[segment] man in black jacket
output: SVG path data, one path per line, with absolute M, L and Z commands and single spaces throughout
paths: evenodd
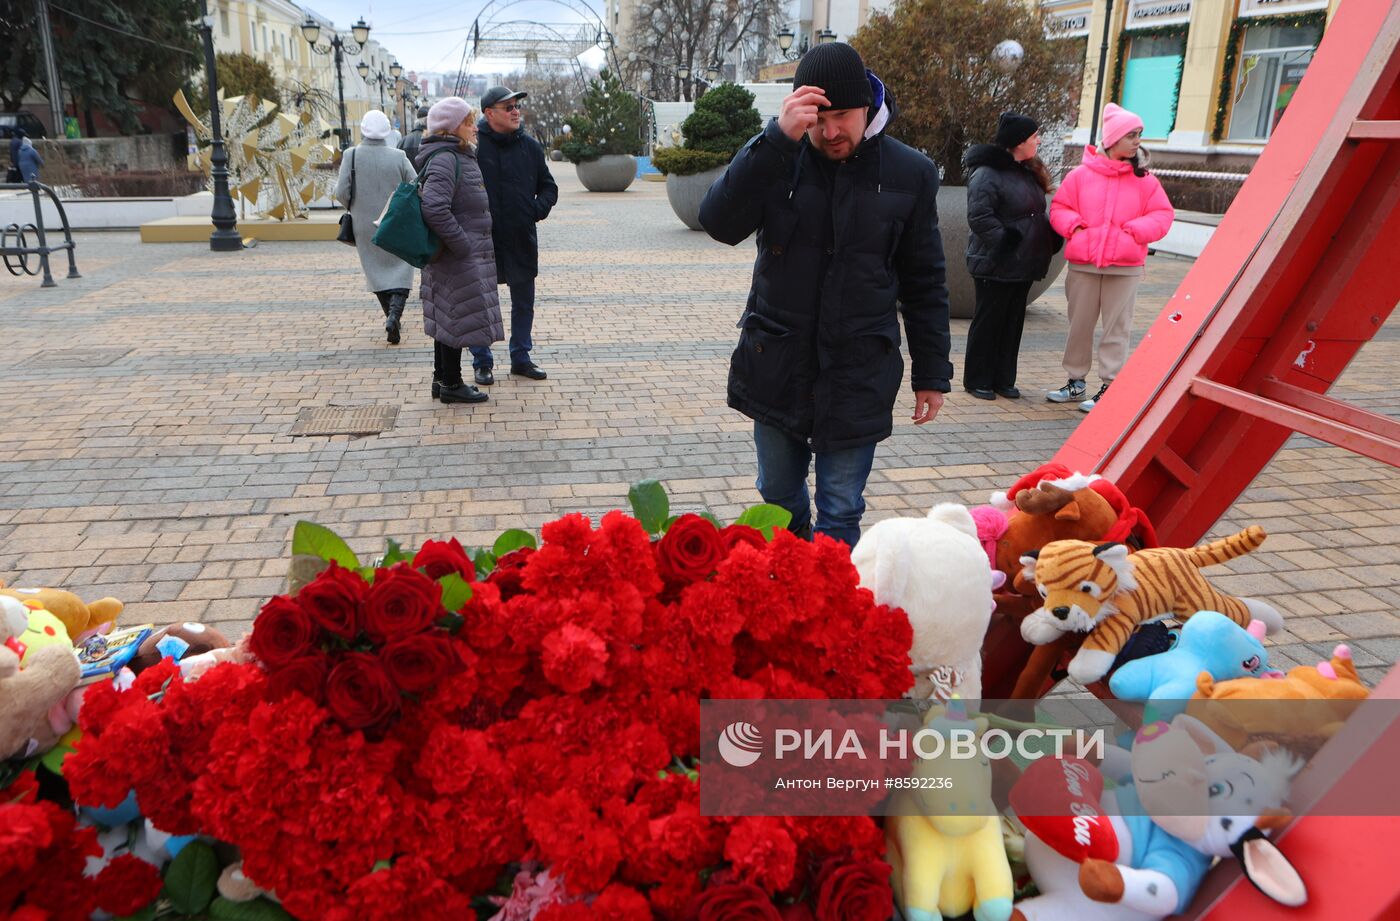
M 511 374 L 542 381 L 548 375 L 530 359 L 538 253 L 536 223 L 546 218 L 558 199 L 558 189 L 547 166 L 542 146 L 522 129 L 523 101 L 529 94 L 494 85 L 480 97 L 483 117 L 479 123 L 478 158 L 489 198 L 498 281 L 509 286 L 511 311 L 509 349 Z M 493 358 L 489 347 L 472 348 L 476 384 L 494 384 Z
M 806 475 L 815 454 L 817 530 L 854 546 L 865 506 L 863 495 L 877 443 L 891 434 L 893 410 L 903 377 L 897 302 L 902 303 L 911 356 L 915 425 L 931 421 L 940 409 L 952 375 L 945 266 L 936 208 L 938 170 L 928 158 L 883 133 L 894 116 L 893 100 L 850 45 L 817 45 L 802 58 L 780 115 L 742 149 L 704 198 L 699 219 L 712 237 L 733 246 L 757 231 L 758 258 L 729 373 L 728 404 L 754 420 L 759 490 L 765 501 L 792 512 L 791 530 L 804 535 L 813 531 Z
M 417 163 L 417 155 L 421 146 L 422 138 L 426 130 L 428 106 L 420 106 L 416 113 L 417 119 L 411 132 L 404 136 L 398 145 L 399 149 L 403 150 L 411 163 Z

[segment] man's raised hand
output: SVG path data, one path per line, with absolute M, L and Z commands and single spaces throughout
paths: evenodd
M 804 134 L 817 124 L 817 115 L 819 107 L 829 107 L 830 104 L 822 89 L 814 86 L 802 86 L 784 98 L 778 120 L 780 130 L 794 142 L 799 142 Z

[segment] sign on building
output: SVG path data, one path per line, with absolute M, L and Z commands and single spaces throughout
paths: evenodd
M 1129 30 L 1176 24 L 1186 24 L 1190 21 L 1193 0 L 1130 0 L 1125 28 Z
M 1307 12 L 1327 9 L 1329 5 L 1328 0 L 1240 0 L 1239 17 L 1264 16 L 1274 14 L 1285 14 Z

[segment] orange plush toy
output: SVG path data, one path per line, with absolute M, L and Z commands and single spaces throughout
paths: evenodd
M 1021 557 L 1056 540 L 1119 541 L 1138 549 L 1158 546 L 1156 534 L 1147 518 L 1114 484 L 1096 475 L 1075 473 L 1062 464 L 1047 463 L 1016 482 L 1008 491 L 992 495 L 991 505 L 1006 515 L 1006 526 L 996 541 L 994 567 L 1006 576 L 1007 589 L 994 596 L 998 605 L 987 633 L 983 670 L 984 696 L 990 698 L 1030 699 L 1042 696 L 1056 664 L 1076 647 L 1082 637 L 1071 637 L 1043 647 L 1032 647 L 1020 636 L 1020 621 L 1042 604 L 1034 583 L 1024 579 Z
M 36 603 L 62 621 L 75 645 L 92 632 L 106 633 L 113 627 L 124 606 L 120 600 L 108 597 L 86 603 L 76 594 L 57 588 L 39 588 L 5 587 L 5 583 L 0 579 L 0 595 L 9 596 L 23 603 L 30 602 Z
M 1284 678 L 1240 678 L 1216 682 L 1208 672 L 1201 672 L 1197 679 L 1197 691 L 1187 705 L 1186 713 L 1204 722 L 1238 751 L 1251 744 L 1275 743 L 1309 759 L 1340 727 L 1370 692 L 1361 682 L 1348 646 L 1338 644 L 1330 661 L 1291 669 Z

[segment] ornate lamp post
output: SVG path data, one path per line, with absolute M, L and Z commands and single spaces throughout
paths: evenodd
M 317 44 L 321 34 L 321 25 L 309 15 L 301 27 L 303 37 L 307 40 L 313 51 L 319 54 L 334 54 L 338 94 L 340 122 L 340 147 L 342 151 L 348 147 L 349 134 L 343 88 L 343 54 L 359 54 L 367 43 L 370 29 L 362 18 L 351 26 L 353 41 L 347 41 L 337 33 L 333 33 L 329 39 L 329 46 L 322 46 Z
M 211 160 L 211 174 L 214 186 L 213 194 L 214 198 L 211 220 L 215 228 L 210 237 L 210 248 L 214 251 L 233 251 L 242 249 L 242 240 L 236 227 L 237 217 L 229 190 L 226 152 L 223 142 L 215 56 L 212 34 L 213 19 L 208 13 L 206 0 L 200 0 L 200 28 L 203 43 L 212 135 Z
M 785 28 L 778 33 L 779 48 L 786 60 L 790 61 L 799 60 L 808 49 L 808 39 L 804 36 L 798 48 L 794 50 L 796 35 L 790 28 Z

